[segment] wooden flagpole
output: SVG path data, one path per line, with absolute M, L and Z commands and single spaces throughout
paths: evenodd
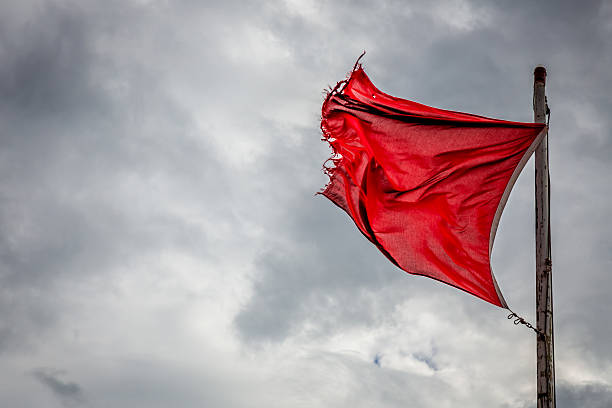
M 548 143 L 548 130 L 535 152 L 535 173 L 536 239 L 536 325 L 539 332 L 537 339 L 537 408 L 555 408 L 555 383 L 554 360 L 553 323 L 552 281 L 552 269 L 550 235 L 550 203 L 549 180 Z M 533 105 L 535 122 L 546 123 L 546 117 L 548 110 L 545 91 L 546 71 L 545 67 L 537 66 L 534 71 L 534 84 Z

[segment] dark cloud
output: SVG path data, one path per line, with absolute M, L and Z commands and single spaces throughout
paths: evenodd
M 413 356 L 415 359 L 424 363 L 432 370 L 434 371 L 438 371 L 439 370 L 438 366 L 434 360 L 434 352 L 430 355 L 423 353 L 414 353 Z
M 40 120 L 41 116 L 59 114 L 68 109 L 78 111 L 80 107 L 96 103 L 95 96 L 86 85 L 91 79 L 92 60 L 90 38 L 87 26 L 86 16 L 75 10 L 59 6 L 48 6 L 24 26 L 13 31 L 5 30 L 1 43 L 6 57 L 0 72 L 0 110 L 5 114 L 9 112 L 24 118 Z M 45 24 L 40 24 L 45 17 Z
M 77 383 L 63 380 L 60 378 L 63 374 L 61 371 L 45 369 L 37 369 L 32 374 L 39 382 L 45 386 L 66 406 L 79 406 L 85 401 L 83 392 L 81 388 Z
M 612 404 L 612 387 L 606 384 L 593 383 L 575 384 L 565 382 L 561 382 L 557 387 L 557 399 L 559 406 L 571 408 L 599 408 L 610 407 Z
M 105 275 L 111 277 L 114 270 L 140 257 L 153 255 L 162 248 L 175 247 L 204 254 L 209 246 L 208 233 L 191 222 L 176 217 L 164 206 L 168 195 L 198 201 L 212 213 L 218 212 L 200 196 L 202 190 L 218 196 L 226 194 L 223 185 L 224 174 L 211 154 L 209 145 L 194 129 L 193 120 L 159 84 L 156 72 L 147 71 L 139 64 L 116 66 L 117 54 L 100 52 L 100 39 L 112 33 L 107 25 L 114 17 L 111 9 L 94 7 L 44 4 L 22 24 L 6 24 L 1 42 L 5 62 L 0 70 L 0 109 L 3 151 L 0 181 L 0 280 L 5 289 L 0 296 L 0 303 L 5 311 L 0 329 L 0 350 L 11 345 L 23 347 L 40 338 L 42 331 L 53 323 L 62 306 L 61 296 L 52 296 L 67 281 L 81 281 Z

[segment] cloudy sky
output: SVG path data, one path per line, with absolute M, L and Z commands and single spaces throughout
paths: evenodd
M 408 275 L 393 266 L 359 233 L 347 216 L 316 192 L 327 182 L 320 168 L 331 152 L 320 136 L 319 123 L 323 90 L 345 76 L 365 48 L 364 66 L 374 83 L 386 92 L 437 107 L 520 121 L 532 120 L 532 69 L 540 63 L 548 68 L 547 92 L 552 113 L 550 138 L 558 407 L 612 407 L 612 322 L 610 220 L 612 133 L 612 3 L 593 1 L 351 1 L 275 0 L 263 2 L 222 1 L 118 0 L 97 1 L 7 0 L 0 2 L 0 402 L 2 407 L 280 407 L 535 407 L 535 334 L 506 320 L 506 311 L 436 281 Z M 533 165 L 531 161 L 520 176 L 501 221 L 491 262 L 509 306 L 529 320 L 534 320 Z

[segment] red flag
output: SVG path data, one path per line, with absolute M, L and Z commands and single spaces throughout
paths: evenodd
M 543 135 L 545 128 L 544 124 L 511 122 L 434 108 L 388 95 L 377 90 L 360 66 L 354 69 L 349 79 L 340 82 L 330 93 L 323 104 L 321 128 L 334 153 L 331 159 L 333 166 L 325 168 L 331 180 L 321 193 L 348 213 L 362 233 L 393 263 L 408 273 L 427 276 L 459 288 L 500 307 L 507 307 L 493 275 L 490 264 L 491 251 L 500 216 L 514 182 Z

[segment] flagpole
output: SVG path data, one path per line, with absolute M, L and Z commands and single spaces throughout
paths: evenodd
M 555 408 L 555 383 L 554 360 L 553 322 L 551 245 L 550 240 L 550 205 L 548 147 L 548 130 L 535 152 L 535 195 L 536 217 L 536 325 L 539 332 L 537 339 L 537 408 Z M 534 69 L 534 90 L 533 99 L 534 121 L 540 123 L 546 123 L 546 116 L 548 109 L 546 102 L 545 86 L 546 80 L 546 68 L 539 66 Z

